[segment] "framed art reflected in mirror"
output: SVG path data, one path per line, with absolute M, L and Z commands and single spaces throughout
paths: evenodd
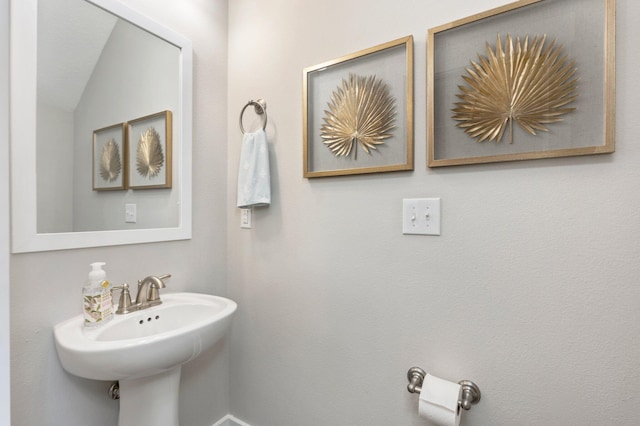
M 170 110 L 132 120 L 127 123 L 128 179 L 128 188 L 136 189 L 171 188 L 172 182 L 172 137 L 172 115 Z
M 122 190 L 126 188 L 126 175 L 124 167 L 126 163 L 125 156 L 125 123 L 122 123 L 93 131 L 93 190 L 97 191 L 110 190 Z

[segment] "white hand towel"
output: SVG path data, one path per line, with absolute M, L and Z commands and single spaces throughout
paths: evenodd
M 254 206 L 268 206 L 270 203 L 270 172 L 268 148 L 265 131 L 261 129 L 255 132 L 243 134 L 238 175 L 237 204 L 238 208 L 248 208 Z

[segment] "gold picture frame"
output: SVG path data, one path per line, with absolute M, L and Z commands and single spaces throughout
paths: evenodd
M 172 184 L 172 112 L 168 110 L 135 119 L 126 123 L 127 133 L 127 151 L 128 189 L 146 189 L 171 188 Z
M 414 165 L 413 148 L 413 36 L 408 36 L 303 69 L 303 177 L 309 178 L 413 170 Z
M 427 115 L 428 167 L 434 167 L 610 153 L 615 151 L 615 0 L 522 0 L 427 30 Z M 486 80 L 497 79 L 498 74 L 500 81 L 488 84 Z
M 126 150 L 125 123 L 120 123 L 99 129 L 93 131 L 92 144 L 93 146 L 92 187 L 94 191 L 99 191 L 122 190 L 126 188 Z

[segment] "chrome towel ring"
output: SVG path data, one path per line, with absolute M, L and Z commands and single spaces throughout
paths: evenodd
M 262 130 L 266 129 L 267 121 L 266 105 L 266 101 L 262 99 L 255 100 L 249 100 L 246 105 L 242 108 L 239 119 L 239 123 L 242 134 L 245 134 L 245 130 L 243 126 L 242 120 L 244 112 L 245 112 L 246 108 L 252 105 L 254 108 L 255 113 L 259 115 L 263 115 L 263 123 Z

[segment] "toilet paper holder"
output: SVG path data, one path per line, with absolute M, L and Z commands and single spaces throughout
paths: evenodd
M 460 396 L 458 402 L 458 406 L 466 410 L 470 409 L 472 405 L 477 404 L 481 398 L 481 392 L 477 385 L 471 381 L 467 380 L 462 380 L 457 383 L 461 386 Z M 421 387 L 426 376 L 426 372 L 422 369 L 418 367 L 413 367 L 408 370 L 407 376 L 409 381 L 407 388 L 410 393 L 420 393 L 422 389 Z

